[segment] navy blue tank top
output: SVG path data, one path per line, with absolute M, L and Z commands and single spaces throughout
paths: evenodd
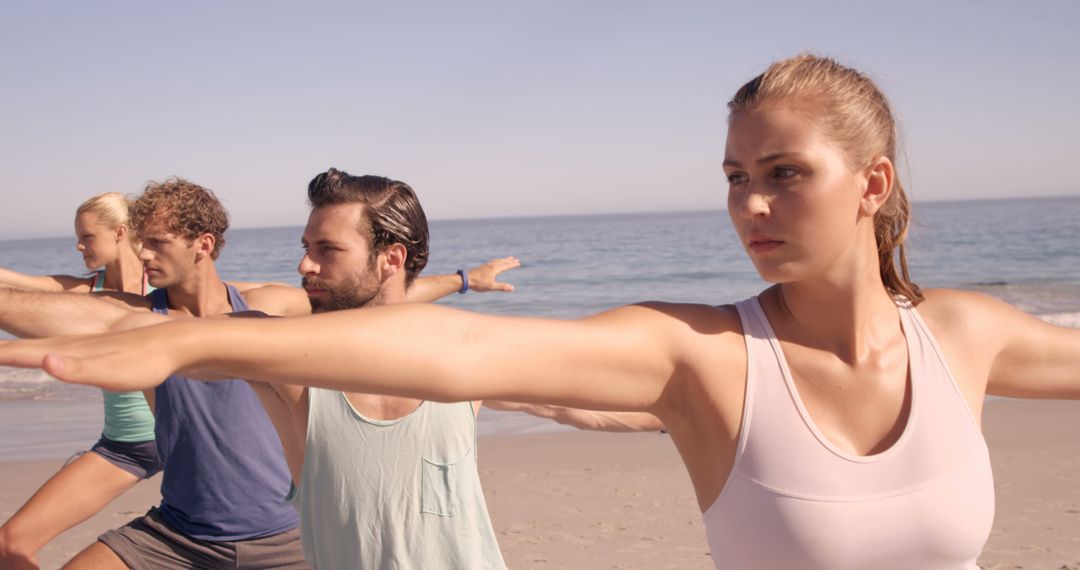
M 174 374 L 156 389 L 156 442 L 164 467 L 160 513 L 168 524 L 192 537 L 209 541 L 232 541 L 268 536 L 296 528 L 299 524 L 297 511 L 284 501 L 289 492 L 291 480 L 277 434 L 258 397 L 244 380 L 202 382 Z M 168 314 L 167 290 L 159 289 L 149 295 L 155 313 Z M 233 313 L 250 309 L 234 287 L 226 285 Z

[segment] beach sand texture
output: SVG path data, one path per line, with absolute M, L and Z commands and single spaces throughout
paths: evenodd
M 480 445 L 481 472 L 494 524 L 508 565 L 516 569 L 580 568 L 585 569 L 711 569 L 700 516 L 682 463 L 668 438 L 653 433 L 631 434 L 561 433 L 546 435 L 483 438 Z M 997 490 L 997 513 L 992 533 L 979 564 L 986 569 L 1080 569 L 1080 402 L 1055 402 L 992 400 L 986 404 L 985 431 L 990 444 Z M 104 530 L 125 523 L 158 501 L 158 478 L 141 484 L 95 517 L 57 539 L 41 552 L 43 568 L 56 568 Z M 6 519 L 62 461 L 0 462 L 0 518 Z

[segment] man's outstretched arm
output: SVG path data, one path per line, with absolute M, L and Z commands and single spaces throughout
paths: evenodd
M 114 324 L 135 312 L 145 312 L 149 310 L 148 301 L 141 296 L 126 294 L 112 294 L 106 297 L 76 293 L 24 291 L 0 288 L 0 328 L 16 336 L 30 338 L 109 332 Z
M 251 308 L 274 316 L 292 317 L 312 314 L 307 294 L 303 289 L 277 283 L 268 283 L 261 286 L 244 286 L 243 295 Z M 519 260 L 513 256 L 491 260 L 466 272 L 469 283 L 469 290 L 479 292 L 499 291 L 508 292 L 513 291 L 513 285 L 497 281 L 498 276 L 503 272 L 520 266 Z M 458 273 L 417 278 L 407 292 L 407 300 L 411 302 L 431 302 L 455 293 L 461 289 L 463 284 L 462 278 Z
M 91 292 L 94 279 L 86 276 L 81 277 L 66 275 L 32 275 L 20 273 L 6 268 L 0 268 L 0 286 L 22 290 L 41 291 L 48 291 Z
M 491 260 L 479 266 L 469 269 L 465 274 L 468 281 L 468 290 L 478 292 L 487 292 L 492 291 L 509 292 L 513 291 L 513 285 L 497 281 L 498 276 L 503 272 L 520 266 L 520 261 L 515 257 L 510 256 Z M 463 278 L 458 274 L 449 274 L 418 278 L 407 291 L 407 299 L 411 302 L 431 302 L 460 291 L 464 285 Z

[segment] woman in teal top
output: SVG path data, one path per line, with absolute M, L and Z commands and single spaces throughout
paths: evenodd
M 143 393 L 139 391 L 127 392 L 114 392 L 103 389 L 104 415 L 104 426 L 101 440 L 90 451 L 98 451 L 98 447 L 110 442 L 134 444 L 146 443 L 153 448 L 155 439 L 155 425 L 153 416 Z M 146 478 L 161 469 L 157 464 L 156 449 L 145 449 L 153 452 L 153 465 L 125 467 L 121 465 L 116 465 L 142 478 Z M 94 280 L 92 292 L 103 292 L 106 270 L 98 270 L 93 275 Z M 144 279 L 143 285 L 139 293 L 145 295 L 156 289 Z
M 36 554 L 39 549 L 58 535 L 95 514 L 142 479 L 150 477 L 161 469 L 155 441 L 153 416 L 142 391 L 119 393 L 104 391 L 105 420 L 101 439 L 87 452 L 80 453 L 71 459 L 30 498 L 25 505 L 0 527 L 0 567 L 7 569 L 37 568 Z M 87 268 L 97 271 L 82 277 L 63 275 L 31 276 L 0 268 L 0 286 L 34 290 L 79 292 L 120 291 L 147 295 L 152 289 L 147 282 L 138 253 L 138 245 L 128 226 L 128 199 L 120 193 L 105 193 L 89 199 L 78 208 L 75 219 L 76 248 L 82 255 Z

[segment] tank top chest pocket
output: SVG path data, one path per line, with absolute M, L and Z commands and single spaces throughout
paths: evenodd
M 453 461 L 447 461 L 443 458 L 433 458 L 423 457 L 421 464 L 421 497 L 420 508 L 422 513 L 444 517 L 453 517 L 459 513 L 468 480 L 469 470 L 473 468 L 472 455 L 473 449 L 468 449 L 462 457 Z

